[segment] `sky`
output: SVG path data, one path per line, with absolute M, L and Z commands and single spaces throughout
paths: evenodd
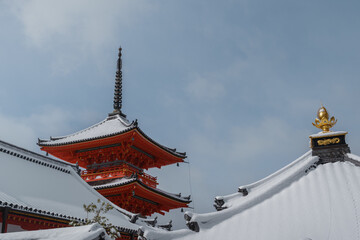
M 296 159 L 309 150 L 309 135 L 321 131 L 312 126 L 318 109 L 323 104 L 338 121 L 333 131 L 348 130 L 347 141 L 353 153 L 360 154 L 359 98 L 360 82 L 360 27 L 360 1 L 306 0 L 302 1 L 282 0 L 191 0 L 175 1 L 115 0 L 99 1 L 91 0 L 63 1 L 43 0 L 0 0 L 0 139 L 38 152 L 37 139 L 65 135 L 81 130 L 102 120 L 112 111 L 113 92 L 118 48 L 123 47 L 123 111 L 129 120 L 138 119 L 140 128 L 157 142 L 187 154 L 187 163 L 150 170 L 150 174 L 158 177 L 159 187 L 170 192 L 192 195 L 191 211 L 199 213 L 215 211 L 212 205 L 214 197 L 234 193 L 239 186 L 248 184 L 267 176 Z M 175 210 L 160 220 L 164 224 L 171 218 L 183 223 L 181 210 Z

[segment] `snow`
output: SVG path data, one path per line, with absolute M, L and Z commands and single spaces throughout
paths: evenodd
M 325 137 L 335 136 L 347 134 L 347 132 L 345 131 L 337 131 L 335 132 L 318 132 L 320 133 L 310 135 L 310 138 L 314 138 Z
M 233 215 L 257 204 L 274 195 L 280 191 L 285 187 L 291 182 L 299 178 L 303 172 L 307 169 L 318 160 L 318 157 L 311 156 L 311 150 L 289 165 L 280 170 L 273 174 L 259 181 L 249 185 L 240 187 L 248 189 L 249 194 L 245 198 L 242 193 L 238 193 L 232 194 L 228 196 L 224 196 L 223 199 L 225 202 L 224 206 L 229 208 L 221 211 L 205 214 L 193 214 L 192 221 L 206 222 L 215 218 L 221 220 L 229 217 Z
M 100 189 L 113 187 L 123 185 L 129 183 L 136 182 L 141 185 L 142 184 L 146 186 L 146 188 L 150 190 L 151 191 L 156 192 L 161 194 L 172 198 L 182 202 L 191 202 L 183 197 L 180 197 L 177 195 L 173 193 L 170 193 L 160 189 L 151 187 L 141 182 L 142 181 L 135 178 L 119 178 L 121 179 L 116 179 L 110 182 L 104 184 L 98 185 L 94 185 L 93 188 L 97 190 Z
M 227 208 L 221 211 L 202 214 L 187 213 L 191 218 L 190 222 L 197 222 L 200 228 L 199 233 L 188 230 L 179 230 L 171 232 L 167 232 L 149 228 L 145 232 L 146 239 L 184 239 L 189 240 L 212 239 L 245 239 L 249 240 L 256 239 L 277 240 L 300 239 L 328 239 L 332 240 L 345 239 L 360 239 L 360 168 L 349 162 L 328 163 L 314 168 L 314 164 L 319 158 L 313 156 L 310 151 L 292 163 L 266 178 L 252 184 L 240 187 L 248 189 L 249 194 L 245 197 L 241 192 L 217 198 L 224 200 Z M 357 161 L 360 157 L 353 154 L 347 156 Z
M 195 233 L 191 231 L 192 230 L 184 229 L 173 231 L 169 231 L 159 228 L 147 227 L 146 234 L 146 239 L 149 240 L 164 240 L 182 238 L 187 239 L 187 237 L 192 235 Z M 207 238 L 210 239 L 223 239 L 221 238 Z
M 114 115 L 114 116 L 106 118 L 106 119 L 90 127 L 70 135 L 61 137 L 51 138 L 51 140 L 41 140 L 41 145 L 51 145 L 62 144 L 70 142 L 75 142 L 97 138 L 113 135 L 132 129 L 134 127 L 134 123 L 130 123 L 125 119 L 118 115 Z
M 2 146 L 6 146 L 6 148 L 5 150 L 16 152 L 18 154 L 23 155 L 30 158 L 33 158 L 39 161 L 44 161 L 49 164 L 55 163 L 55 165 L 63 167 L 69 166 L 70 165 L 76 168 L 76 165 L 74 164 L 68 163 L 68 162 L 61 159 L 56 159 L 45 156 L 28 150 L 11 144 L 0 140 L 0 147 Z
M 58 137 L 50 137 L 50 140 L 39 140 L 39 146 L 50 146 L 65 145 L 71 143 L 75 143 L 93 140 L 95 139 L 104 138 L 117 135 L 128 132 L 135 129 L 148 141 L 152 142 L 155 146 L 159 147 L 175 156 L 182 158 L 182 159 L 186 157 L 186 153 L 176 152 L 176 149 L 172 149 L 162 145 L 156 142 L 147 136 L 137 125 L 137 121 L 130 122 L 126 119 L 118 115 L 114 115 L 108 117 L 104 120 L 90 127 L 75 133 L 66 136 Z
M 95 223 L 95 224 L 77 227 L 60 228 L 54 229 L 43 230 L 22 232 L 0 234 L 0 240 L 27 240 L 31 239 L 52 240 L 90 240 L 99 239 L 97 238 L 103 234 L 104 240 L 111 240 L 111 238 L 107 235 L 105 231 L 99 224 Z
M 2 167 L 0 169 L 0 206 L 7 204 L 8 207 L 11 204 L 18 209 L 32 212 L 34 209 L 41 210 L 44 215 L 52 213 L 69 217 L 74 217 L 83 219 L 87 217 L 83 208 L 83 204 L 97 203 L 98 198 L 115 206 L 85 182 L 81 178 L 73 168 L 71 164 L 65 164 L 55 161 L 45 161 L 49 158 L 42 159 L 31 152 L 21 151 L 17 151 L 16 147 L 0 142 L 0 163 Z M 138 225 L 130 223 L 129 219 L 133 214 L 117 207 L 111 211 L 106 216 L 115 225 L 134 230 L 137 230 Z
M 354 154 L 348 153 L 347 152 L 347 156 L 352 159 L 360 162 L 360 157 Z
M 121 179 L 116 179 L 112 181 L 105 184 L 97 185 L 93 186 L 95 189 L 102 188 L 112 187 L 125 184 L 131 182 L 136 181 L 136 178 L 119 178 Z

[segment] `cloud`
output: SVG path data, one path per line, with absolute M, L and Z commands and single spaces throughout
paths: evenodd
M 48 109 L 44 111 L 39 113 L 35 113 L 29 116 L 18 116 L 20 117 L 4 115 L 0 113 L 0 131 L 1 139 L 8 142 L 34 151 L 38 151 L 37 142 L 38 137 L 59 133 L 61 129 L 69 129 L 69 119 L 71 115 L 59 109 Z
M 94 119 L 94 113 L 79 112 L 75 114 L 52 106 L 47 106 L 40 111 L 27 116 L 10 116 L 0 112 L 0 130 L 1 140 L 8 142 L 33 151 L 39 152 L 39 148 L 36 144 L 38 138 L 49 138 L 49 136 L 60 136 L 75 132 L 81 129 L 76 129 L 79 124 L 90 124 L 87 119 Z
M 98 46 L 104 44 L 110 41 L 116 31 L 116 26 L 121 25 L 128 25 L 137 20 L 141 13 L 150 9 L 150 5 L 143 1 L 137 1 L 135 4 L 134 1 L 106 1 L 106 2 L 91 0 L 79 0 L 75 1 L 69 0 L 58 1 L 36 0 L 18 1 L 13 3 L 12 7 L 16 15 L 24 26 L 24 32 L 29 41 L 39 47 L 43 47 L 43 44 L 51 44 L 52 40 L 56 40 L 60 38 L 66 38 L 72 41 L 79 41 L 86 45 Z M 135 12 L 140 14 L 131 14 Z
M 250 159 L 254 159 L 264 155 L 271 155 L 280 154 L 284 152 L 291 152 L 303 144 L 304 137 L 307 133 L 300 129 L 292 129 L 291 125 L 281 119 L 274 117 L 267 117 L 259 121 L 255 121 L 250 125 L 239 125 L 242 123 L 231 125 L 227 125 L 227 129 L 225 131 L 222 125 L 212 123 L 210 130 L 205 123 L 203 127 L 207 128 L 207 131 L 200 133 L 199 132 L 191 134 L 188 141 L 191 152 L 195 152 L 196 156 L 203 156 L 196 161 L 202 161 L 211 162 L 207 159 L 217 159 L 222 158 L 222 162 L 236 163 L 240 161 L 244 163 Z M 204 123 L 209 122 L 209 116 L 204 116 Z M 285 150 L 284 148 L 284 144 L 289 143 L 292 143 L 287 145 Z M 207 132 L 212 130 L 212 135 Z
M 12 117 L 8 117 L 1 114 L 0 115 L 0 130 L 1 140 L 4 141 L 17 145 L 21 147 L 30 149 L 34 149 L 35 144 L 36 140 L 36 134 L 33 128 L 19 119 Z
M 219 195 L 227 195 L 235 192 L 238 186 L 247 184 L 260 179 L 290 163 L 310 148 L 308 146 L 310 132 L 300 129 L 295 129 L 288 123 L 280 118 L 270 116 L 246 125 L 236 123 L 228 125 L 225 130 L 223 125 L 212 125 L 211 130 L 204 131 L 194 129 L 193 133 L 189 135 L 186 147 L 191 164 L 192 172 L 192 185 L 201 190 L 201 195 L 194 193 L 198 212 L 208 212 L 214 210 L 211 205 L 214 196 Z
M 265 156 L 279 156 L 299 151 L 299 146 L 304 146 L 308 140 L 306 137 L 307 133 L 300 129 L 293 129 L 291 125 L 281 119 L 273 117 L 269 117 L 264 119 L 255 125 L 249 126 L 236 126 L 231 129 L 230 139 L 231 139 L 229 150 L 229 161 L 233 162 L 241 160 L 243 162 L 256 159 Z
M 198 99 L 207 100 L 211 100 L 219 98 L 225 95 L 226 91 L 224 86 L 223 85 L 223 84 L 216 80 L 202 77 L 198 76 L 192 81 L 188 84 L 186 89 L 189 94 L 193 97 Z
M 98 56 L 107 46 L 120 45 L 119 36 L 121 31 L 131 26 L 135 25 L 153 8 L 154 4 L 149 4 L 144 0 L 136 1 L 127 0 L 121 1 L 111 0 L 107 1 L 85 0 L 79 0 L 75 1 L 69 0 L 56 1 L 38 0 L 30 0 L 26 1 L 12 1 L 7 4 L 16 18 L 18 19 L 23 27 L 23 33 L 29 46 L 38 48 L 44 51 L 54 53 L 54 71 L 58 71 L 65 74 L 77 68 L 84 59 L 90 55 Z

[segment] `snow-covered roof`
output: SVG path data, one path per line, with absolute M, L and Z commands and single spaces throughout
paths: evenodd
M 323 131 L 319 132 L 320 133 L 310 135 L 310 138 L 314 138 L 327 137 L 333 136 L 344 135 L 348 133 L 345 131 L 337 131 L 331 132 L 333 131 L 327 132 L 321 132 Z
M 96 190 L 104 189 L 109 188 L 113 188 L 115 187 L 127 185 L 132 183 L 136 183 L 149 190 L 149 191 L 157 193 L 174 200 L 186 203 L 191 203 L 190 196 L 186 197 L 181 197 L 181 195 L 167 192 L 163 190 L 156 188 L 151 187 L 143 183 L 140 179 L 136 178 L 119 178 L 121 179 L 116 179 L 112 181 L 108 182 L 104 184 L 95 185 L 92 187 Z
M 66 136 L 56 137 L 50 137 L 50 140 L 39 140 L 39 145 L 44 146 L 54 146 L 80 142 L 92 140 L 106 137 L 120 134 L 129 131 L 133 129 L 137 126 L 136 122 L 130 122 L 126 119 L 118 115 L 108 117 L 102 121 L 92 126 L 85 129 L 72 134 Z
M 129 183 L 135 182 L 136 180 L 136 178 L 128 178 L 124 177 L 122 178 L 118 178 L 107 182 L 102 184 L 98 184 L 93 186 L 94 189 L 99 189 L 115 187 L 125 185 Z
M 184 214 L 188 221 L 188 225 L 194 228 L 198 228 L 199 232 L 184 230 L 169 232 L 145 229 L 145 236 L 149 239 L 184 239 L 188 240 L 211 239 L 248 239 L 284 240 L 293 239 L 297 240 L 314 239 L 360 239 L 360 166 L 358 161 L 360 158 L 353 154 L 347 154 L 345 161 L 317 165 L 319 157 L 313 155 L 311 150 L 297 160 L 268 177 L 255 183 L 240 187 L 238 192 L 227 196 L 217 197 L 216 202 L 223 210 L 204 214 L 188 213 Z
M 101 239 L 108 240 L 112 239 L 107 235 L 105 231 L 99 224 L 95 223 L 95 224 L 88 225 L 76 227 L 60 228 L 44 230 L 33 231 L 19 232 L 0 234 L 0 240 L 27 240 L 31 239 L 52 240 L 97 240 Z
M 107 214 L 108 219 L 114 224 L 130 231 L 137 230 L 138 225 L 130 223 L 129 220 L 133 214 L 114 205 L 81 179 L 74 167 L 74 165 L 43 156 L 1 141 L 0 142 L 0 207 L 4 206 L 23 211 L 65 219 L 70 219 L 75 218 L 82 219 L 86 218 L 86 214 L 83 208 L 84 204 L 96 203 L 98 199 L 113 205 L 115 209 Z
M 186 153 L 177 152 L 176 149 L 169 148 L 158 143 L 145 134 L 138 126 L 137 120 L 132 122 L 130 122 L 119 114 L 115 114 L 108 117 L 102 121 L 90 127 L 72 134 L 66 136 L 56 137 L 50 137 L 50 140 L 39 139 L 38 146 L 58 146 L 77 143 L 89 141 L 119 135 L 130 131 L 135 129 L 148 140 L 159 147 L 172 154 L 182 158 L 186 157 Z

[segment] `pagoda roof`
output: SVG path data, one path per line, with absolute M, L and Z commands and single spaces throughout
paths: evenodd
M 98 199 L 111 205 L 115 208 L 105 215 L 113 224 L 128 232 L 135 232 L 139 226 L 130 222 L 130 220 L 135 215 L 113 204 L 96 191 L 79 177 L 77 167 L 64 161 L 50 158 L 27 150 L 5 142 L 0 141 L 0 207 L 7 207 L 13 210 L 57 219 L 70 220 L 80 220 L 86 218 L 86 213 L 83 208 L 84 204 L 96 203 Z
M 344 161 L 337 161 L 318 165 L 319 156 L 312 156 L 312 150 L 275 173 L 255 183 L 244 186 L 240 186 L 237 192 L 226 196 L 219 196 L 215 198 L 216 208 L 220 211 L 200 214 L 188 212 L 184 214 L 188 226 L 192 227 L 194 231 L 186 230 L 178 230 L 171 232 L 146 230 L 144 236 L 150 239 L 184 239 L 188 240 L 211 239 L 262 239 L 275 240 L 300 239 L 304 240 L 319 239 L 358 239 L 360 235 L 360 189 L 359 181 L 360 177 L 360 157 L 347 153 Z
M 178 202 L 186 203 L 190 203 L 191 201 L 190 199 L 183 197 L 182 197 L 178 194 L 176 194 L 170 193 L 160 189 L 151 187 L 146 185 L 142 181 L 137 178 L 123 178 L 119 179 L 116 179 L 110 182 L 103 184 L 99 185 L 95 185 L 92 187 L 96 190 L 106 189 L 119 187 L 120 186 L 125 186 L 134 183 L 143 187 L 149 191 L 154 193 L 159 194 L 167 198 L 174 200 Z
M 38 141 L 38 145 L 42 147 L 49 147 L 69 145 L 73 144 L 86 142 L 115 136 L 124 134 L 129 132 L 133 130 L 137 130 L 143 137 L 158 147 L 175 156 L 181 158 L 186 158 L 186 153 L 177 152 L 176 149 L 169 148 L 158 143 L 147 135 L 140 129 L 138 125 L 137 120 L 130 122 L 124 117 L 119 114 L 113 114 L 108 117 L 102 121 L 92 126 L 85 129 L 69 135 L 65 136 L 56 137 L 52 137 L 48 140 L 40 139 Z

